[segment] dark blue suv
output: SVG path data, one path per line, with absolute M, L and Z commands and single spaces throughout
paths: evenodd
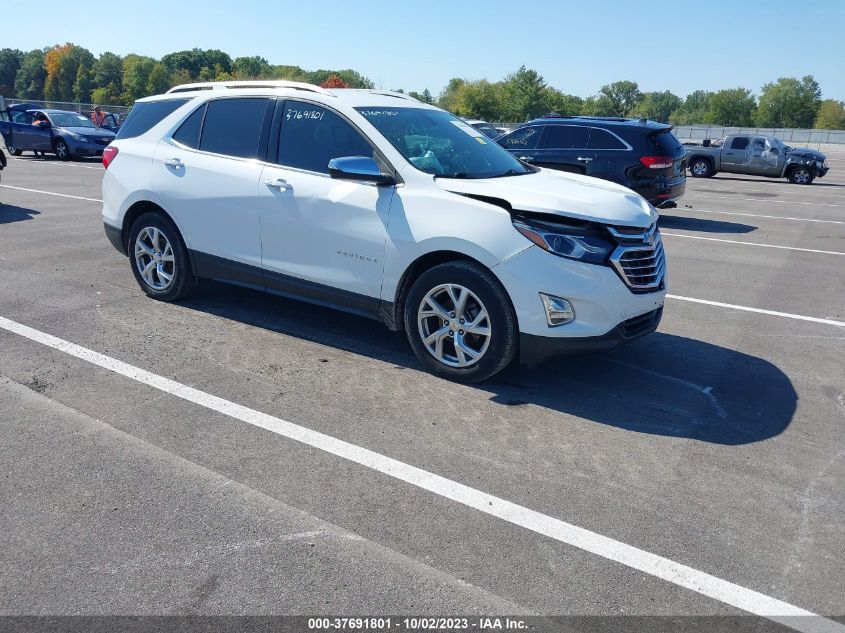
M 497 141 L 519 159 L 534 165 L 610 180 L 633 190 L 655 206 L 671 207 L 684 192 L 686 183 L 684 147 L 672 133 L 672 126 L 642 119 L 550 115 L 526 123 L 499 137 Z

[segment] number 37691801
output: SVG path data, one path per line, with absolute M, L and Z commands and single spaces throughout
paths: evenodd
M 323 119 L 325 111 L 321 110 L 301 110 L 290 108 L 286 111 L 285 118 L 287 120 L 300 120 L 305 119 L 318 121 Z

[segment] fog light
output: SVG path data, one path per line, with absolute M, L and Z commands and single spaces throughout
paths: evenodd
M 545 309 L 547 324 L 551 327 L 553 327 L 568 323 L 575 319 L 575 314 L 574 309 L 568 300 L 560 297 L 539 293 Z

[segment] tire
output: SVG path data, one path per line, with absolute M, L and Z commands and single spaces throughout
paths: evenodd
M 17 147 L 11 146 L 7 146 L 7 149 L 10 155 L 17 157 L 21 156 L 22 154 L 22 150 L 15 148 Z
M 802 166 L 798 166 L 790 171 L 788 178 L 789 182 L 793 184 L 807 185 L 812 183 L 814 179 L 813 171 L 810 168 Z
M 178 231 L 171 221 L 163 215 L 155 212 L 147 212 L 137 218 L 130 229 L 128 247 L 130 266 L 138 284 L 149 297 L 162 301 L 169 302 L 187 297 L 195 290 L 197 283 L 184 243 Z
M 70 149 L 66 142 L 62 139 L 57 139 L 54 144 L 54 152 L 58 160 L 64 161 L 68 161 L 72 158 Z
M 710 178 L 713 174 L 713 170 L 711 164 L 708 160 L 701 158 L 695 158 L 689 165 L 690 172 L 693 177 L 702 178 Z
M 419 361 L 431 372 L 456 381 L 469 383 L 484 380 L 505 368 L 515 358 L 518 347 L 518 330 L 516 318 L 507 293 L 495 277 L 484 267 L 474 262 L 459 260 L 438 265 L 424 272 L 412 285 L 405 300 L 404 313 L 405 330 L 410 344 Z M 478 332 L 467 331 L 474 325 Z M 435 357 L 439 349 L 440 358 Z

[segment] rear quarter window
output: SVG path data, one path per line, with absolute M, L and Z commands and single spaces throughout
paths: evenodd
M 137 137 L 145 133 L 177 109 L 189 101 L 189 99 L 182 98 L 160 101 L 136 103 L 133 107 L 117 134 L 115 139 L 124 139 Z
M 588 149 L 605 150 L 624 150 L 628 147 L 618 137 L 605 130 L 596 128 L 592 128 L 589 139 Z

